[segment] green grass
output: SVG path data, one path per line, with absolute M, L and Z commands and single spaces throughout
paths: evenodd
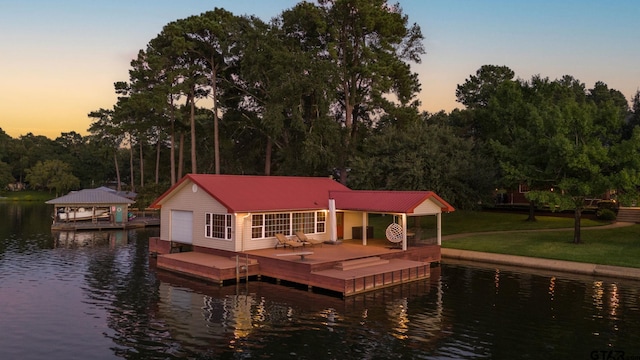
M 505 213 L 473 211 L 456 211 L 454 212 L 442 215 L 442 234 L 447 235 L 465 233 L 495 231 L 528 230 L 573 228 L 574 224 L 574 217 L 569 217 L 547 216 L 537 215 L 534 222 L 526 221 L 528 215 L 517 213 Z M 598 221 L 582 218 L 581 223 L 582 227 L 599 226 L 609 224 L 609 222 Z M 427 219 L 432 221 L 435 228 L 435 219 Z
M 46 192 L 36 191 L 18 191 L 14 192 L 8 191 L 0 191 L 0 201 L 35 201 L 44 202 L 51 199 L 55 198 L 54 194 Z
M 442 247 L 448 248 L 571 261 L 640 268 L 640 225 L 617 228 L 592 228 L 611 223 L 582 218 L 581 234 L 582 244 L 572 244 L 574 217 L 538 216 L 536 222 L 527 222 L 527 214 L 487 212 L 457 211 L 452 213 L 442 215 L 442 236 L 457 235 L 456 238 L 443 240 Z M 385 239 L 384 230 L 394 217 L 388 216 L 372 216 L 368 219 L 374 228 L 375 238 Z M 420 217 L 420 226 L 428 237 L 435 237 L 435 216 Z M 410 228 L 413 224 L 411 217 L 408 222 Z
M 465 236 L 455 239 L 443 240 L 442 247 L 449 248 L 532 257 L 608 265 L 640 268 L 640 224 L 626 227 L 606 229 L 582 229 L 581 234 L 582 244 L 573 244 L 573 230 L 536 232 L 522 232 L 483 234 Z
M 448 235 L 466 233 L 494 231 L 528 230 L 549 229 L 573 228 L 574 224 L 574 217 L 542 216 L 536 216 L 537 221 L 533 222 L 526 221 L 527 214 L 511 213 L 483 212 L 479 211 L 456 211 L 454 212 L 442 215 L 442 235 Z M 385 228 L 393 221 L 393 217 L 389 215 L 384 216 L 376 215 L 369 216 L 369 225 L 374 226 L 374 237 L 385 238 Z M 420 227 L 427 232 L 432 231 L 435 237 L 436 220 L 435 216 L 424 216 L 420 218 Z M 609 224 L 609 222 L 597 221 L 583 218 L 581 222 L 582 227 L 586 227 L 599 226 Z M 413 219 L 409 217 L 408 226 L 414 227 Z

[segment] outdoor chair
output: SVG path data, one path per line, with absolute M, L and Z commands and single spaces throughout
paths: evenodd
M 300 242 L 310 244 L 314 246 L 317 245 L 321 245 L 325 242 L 322 240 L 320 240 L 307 237 L 302 231 L 297 231 L 293 234 L 298 238 Z
M 385 232 L 387 240 L 394 244 L 391 248 L 402 248 L 403 234 L 403 230 L 402 226 L 396 223 L 391 223 L 387 228 Z
M 288 246 L 292 248 L 303 247 L 304 243 L 294 240 L 288 239 L 285 235 L 281 233 L 279 233 L 275 234 L 275 236 L 278 241 L 275 246 L 276 250 L 281 245 L 284 249 Z

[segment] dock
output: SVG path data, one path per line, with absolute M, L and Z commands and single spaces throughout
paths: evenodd
M 90 230 L 124 230 L 141 228 L 160 225 L 160 219 L 157 217 L 137 217 L 126 222 L 120 222 L 118 223 L 107 220 L 87 221 L 54 222 L 51 227 L 51 230 L 73 231 Z
M 385 241 L 369 241 L 370 245 L 362 246 L 359 240 L 348 240 L 338 245 L 306 246 L 304 250 L 295 249 L 267 249 L 247 251 L 238 253 L 213 249 L 193 247 L 192 251 L 171 253 L 172 246 L 157 238 L 150 238 L 150 252 L 157 253 L 156 268 L 223 285 L 226 282 L 242 280 L 267 278 L 274 279 L 276 283 L 286 282 L 313 291 L 319 291 L 332 293 L 347 297 L 375 290 L 429 278 L 431 274 L 431 263 L 440 263 L 440 246 L 431 243 L 415 244 L 405 251 L 387 246 Z

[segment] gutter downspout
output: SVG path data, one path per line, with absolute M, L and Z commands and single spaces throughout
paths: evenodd
M 252 215 L 249 212 L 246 216 L 242 217 L 242 224 L 240 233 L 241 246 L 240 251 L 243 252 L 245 251 L 245 239 L 244 234 L 245 236 L 246 219 Z M 237 213 L 234 213 L 234 218 L 237 218 Z M 237 235 L 236 237 L 236 241 L 238 239 Z

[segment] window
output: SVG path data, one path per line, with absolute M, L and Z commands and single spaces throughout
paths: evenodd
M 304 213 L 292 213 L 293 223 L 293 231 L 301 231 L 307 234 L 310 233 L 315 233 L 315 213 L 311 212 Z
M 264 215 L 262 214 L 254 214 L 256 215 L 252 215 L 252 238 L 264 238 Z
M 291 235 L 290 224 L 290 213 L 273 213 L 271 214 L 265 214 L 265 220 L 264 231 L 265 237 L 274 237 L 276 233 L 281 233 L 285 235 Z
M 326 230 L 326 213 L 321 211 L 317 211 L 319 212 L 316 212 L 317 219 L 316 224 L 316 233 L 324 233 Z
M 231 214 L 219 214 L 205 213 L 205 237 L 210 238 L 223 239 L 227 240 L 231 240 L 232 219 Z
M 326 232 L 326 213 L 323 211 L 315 212 L 276 213 L 256 214 L 252 214 L 252 238 L 257 239 L 261 238 L 274 237 L 276 233 L 281 233 L 285 235 L 290 235 L 297 231 L 302 231 L 307 234 L 322 233 Z

